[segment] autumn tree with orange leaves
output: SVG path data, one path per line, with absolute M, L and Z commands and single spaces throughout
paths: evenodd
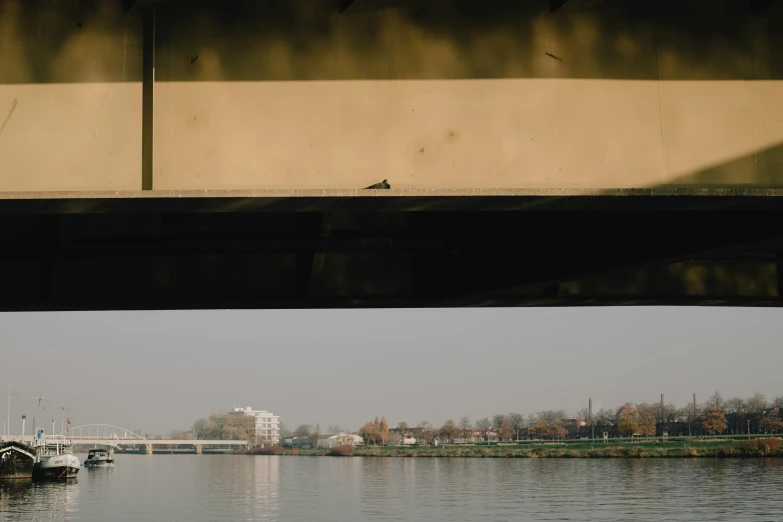
M 760 423 L 760 427 L 771 433 L 775 433 L 779 431 L 783 428 L 783 422 L 779 415 L 779 408 L 774 408 L 767 417 L 764 418 Z
M 365 444 L 385 445 L 389 440 L 390 435 L 389 434 L 388 424 L 384 416 L 379 420 L 377 416 L 373 421 L 369 422 L 362 427 L 359 431 L 360 436 L 364 439 Z
M 554 438 L 559 440 L 564 438 L 568 435 L 568 431 L 562 424 L 558 423 L 551 429 L 551 433 Z
M 617 426 L 619 432 L 627 436 L 633 435 L 639 432 L 639 425 L 637 411 L 633 404 L 628 403 L 618 410 L 617 417 L 618 421 Z
M 541 439 L 548 436 L 552 435 L 551 428 L 549 423 L 542 419 L 537 419 L 528 429 L 529 433 L 535 437 Z
M 727 426 L 726 418 L 724 412 L 715 406 L 711 405 L 705 409 L 700 427 L 709 433 L 715 434 L 719 434 L 726 430 Z

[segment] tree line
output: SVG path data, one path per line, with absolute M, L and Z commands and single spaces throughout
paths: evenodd
M 238 413 L 216 412 L 211 414 L 208 418 L 199 419 L 193 423 L 190 433 L 194 439 L 229 440 L 244 440 L 256 442 L 255 429 L 255 419 L 242 413 Z
M 356 431 L 370 445 L 402 444 L 406 439 L 416 439 L 417 444 L 431 444 L 435 441 L 510 441 L 522 439 L 561 439 L 600 436 L 606 433 L 610 436 L 655 436 L 667 432 L 670 436 L 687 435 L 761 433 L 778 433 L 783 431 L 783 420 L 780 413 L 783 408 L 783 396 L 769 400 L 759 393 L 747 398 L 735 397 L 726 399 L 717 391 L 704 402 L 695 406 L 691 404 L 678 408 L 671 404 L 649 403 L 627 403 L 615 408 L 604 408 L 594 412 L 591 418 L 587 407 L 569 415 L 563 410 L 547 410 L 526 416 L 519 413 L 498 414 L 473 421 L 467 416 L 455 421 L 449 418 L 438 428 L 425 420 L 413 425 L 401 421 L 392 429 L 384 417 L 376 417 Z M 227 439 L 255 441 L 255 420 L 250 416 L 219 412 L 194 422 L 190 434 L 181 431 L 175 432 L 179 440 L 189 435 L 197 439 Z M 293 431 L 280 424 L 280 439 L 296 437 L 304 438 L 315 446 L 321 434 L 320 425 L 301 424 Z M 328 425 L 327 434 L 349 432 L 346 426 Z
M 671 404 L 649 403 L 626 403 L 619 407 L 600 409 L 591 416 L 588 407 L 569 415 L 563 410 L 546 410 L 526 417 L 520 413 L 498 414 L 472 422 L 469 417 L 461 417 L 458 422 L 448 418 L 439 428 L 424 420 L 413 426 L 401 421 L 395 429 L 389 430 L 385 418 L 368 423 L 358 432 L 368 444 L 399 444 L 406 438 L 415 438 L 418 444 L 431 444 L 436 440 L 447 442 L 513 441 L 523 439 L 558 439 L 602 437 L 604 433 L 613 437 L 652 436 L 661 435 L 665 432 L 672 436 L 683 435 L 716 435 L 726 433 L 778 433 L 783 431 L 783 419 L 780 414 L 783 407 L 783 396 L 769 401 L 760 393 L 746 399 L 737 397 L 726 400 L 716 391 L 705 403 L 677 408 Z

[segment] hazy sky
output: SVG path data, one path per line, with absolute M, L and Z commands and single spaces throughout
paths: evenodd
M 273 411 L 290 429 L 301 423 L 340 424 L 355 429 L 374 416 L 385 415 L 391 425 L 403 420 L 414 425 L 425 419 L 435 425 L 467 415 L 473 420 L 498 413 L 519 412 L 526 415 L 544 409 L 579 410 L 592 396 L 595 408 L 614 407 L 626 401 L 655 402 L 664 392 L 667 402 L 685 405 L 696 391 L 700 402 L 718 388 L 726 396 L 754 394 L 783 395 L 779 373 L 783 358 L 783 312 L 776 309 L 682 308 L 596 308 L 518 309 L 143 312 L 0 314 L 0 377 L 4 394 L 8 377 L 12 377 L 12 431 L 18 433 L 22 411 L 32 414 L 31 397 L 43 391 L 49 427 L 54 407 L 69 407 L 73 425 L 89 423 L 114 424 L 152 434 L 165 434 L 172 429 L 188 429 L 193 421 L 214 411 L 231 409 L 234 404 Z M 1 396 L 0 411 L 5 422 L 6 398 Z

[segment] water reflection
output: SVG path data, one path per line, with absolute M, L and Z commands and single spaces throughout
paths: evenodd
M 48 520 L 68 520 L 72 513 L 78 511 L 78 495 L 79 489 L 77 479 L 66 482 L 34 482 L 30 480 L 18 481 L 0 482 L 0 513 L 2 520 L 23 520 L 27 521 Z
M 233 456 L 203 455 L 195 457 L 196 461 L 195 470 L 198 476 L 193 479 L 198 491 L 197 502 L 201 514 L 209 520 L 227 520 L 227 514 L 232 514 L 235 520 L 263 520 L 279 518 L 280 456 L 249 456 L 239 455 Z
M 0 485 L 0 520 L 170 520 L 205 521 L 264 520 L 344 522 L 361 521 L 477 520 L 500 521 L 579 520 L 583 521 L 628 520 L 647 522 L 746 521 L 750 522 L 780 520 L 783 509 L 783 464 L 782 460 L 654 459 L 411 459 L 193 455 L 147 456 L 121 456 L 116 468 L 80 473 L 78 483 L 61 483 Z
M 253 480 L 250 482 L 253 486 L 252 492 L 248 492 L 253 508 L 252 512 L 265 518 L 278 518 L 280 506 L 278 500 L 279 495 L 280 471 L 280 457 L 276 456 L 270 456 L 262 458 L 253 458 L 254 470 Z

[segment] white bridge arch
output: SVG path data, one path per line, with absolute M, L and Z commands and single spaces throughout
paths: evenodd
M 199 451 L 204 447 L 232 448 L 247 447 L 249 443 L 245 440 L 227 440 L 219 439 L 215 440 L 199 439 L 162 439 L 145 437 L 135 431 L 115 425 L 103 424 L 85 424 L 72 427 L 66 431 L 65 435 L 74 445 L 121 446 L 142 446 L 150 449 L 155 446 L 189 446 L 194 447 Z
M 138 444 L 148 440 L 138 433 L 132 430 L 118 426 L 105 424 L 84 424 L 86 425 L 75 426 L 68 429 L 65 435 L 71 439 L 85 440 L 94 439 L 106 440 L 108 439 L 120 441 L 127 443 L 134 441 Z

